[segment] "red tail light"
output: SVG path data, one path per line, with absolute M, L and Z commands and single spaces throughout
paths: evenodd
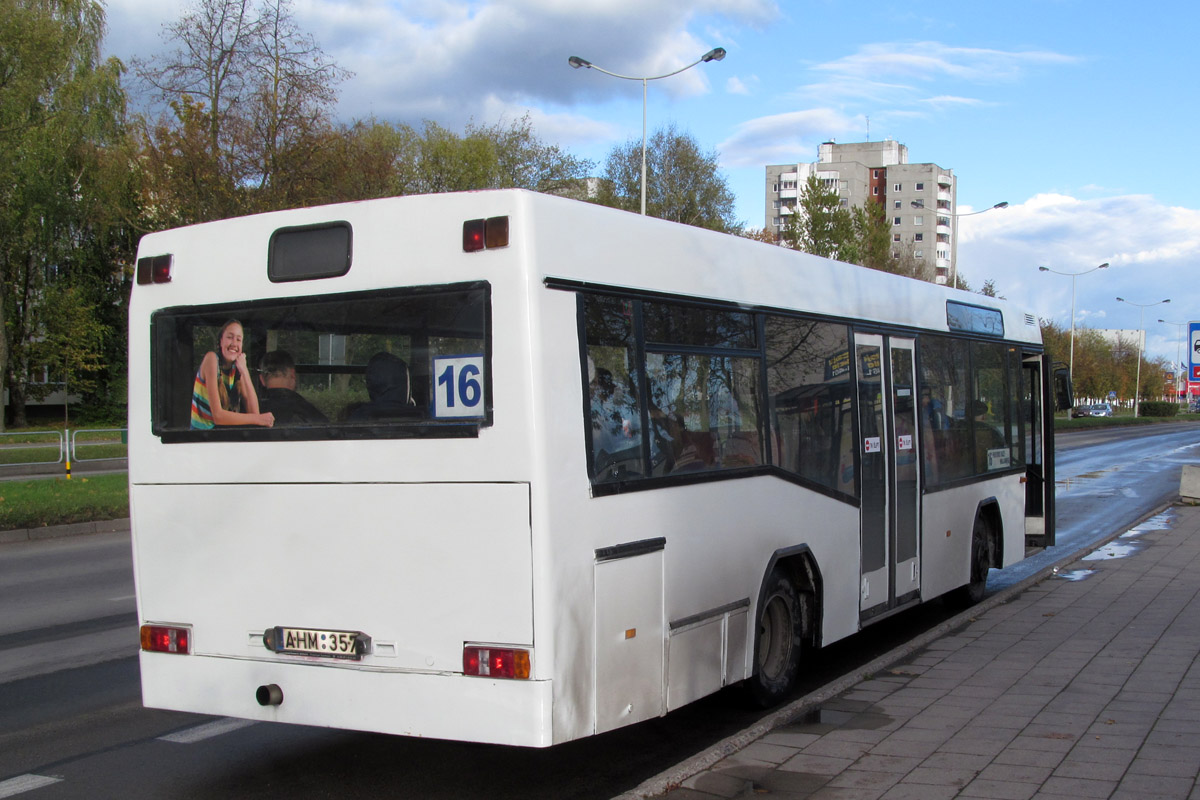
M 529 651 L 520 649 L 470 646 L 465 646 L 463 653 L 463 671 L 465 675 L 514 679 L 529 679 L 531 672 L 531 664 Z
M 142 650 L 149 652 L 188 654 L 190 650 L 190 629 L 186 627 L 143 625 L 140 630 L 141 646 Z

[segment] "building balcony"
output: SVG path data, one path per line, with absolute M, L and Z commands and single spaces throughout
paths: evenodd
M 779 195 L 780 199 L 794 199 L 798 198 L 798 189 L 793 188 L 789 189 L 784 189 L 780 190 Z

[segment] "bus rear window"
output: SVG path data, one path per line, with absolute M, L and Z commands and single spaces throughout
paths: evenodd
M 297 438 L 308 439 L 473 435 L 491 420 L 489 286 L 485 283 L 469 284 L 163 309 L 152 316 L 152 387 L 153 431 L 167 441 Z

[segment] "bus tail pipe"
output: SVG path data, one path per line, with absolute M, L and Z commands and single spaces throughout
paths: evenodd
M 257 702 L 262 706 L 278 706 L 282 704 L 283 700 L 283 693 L 281 687 L 276 684 L 258 686 L 255 695 Z

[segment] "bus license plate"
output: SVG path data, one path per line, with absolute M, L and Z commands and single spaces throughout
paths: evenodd
M 306 655 L 358 660 L 369 651 L 371 638 L 362 632 L 310 629 L 277 626 L 264 632 L 264 643 L 268 649 L 278 653 Z

